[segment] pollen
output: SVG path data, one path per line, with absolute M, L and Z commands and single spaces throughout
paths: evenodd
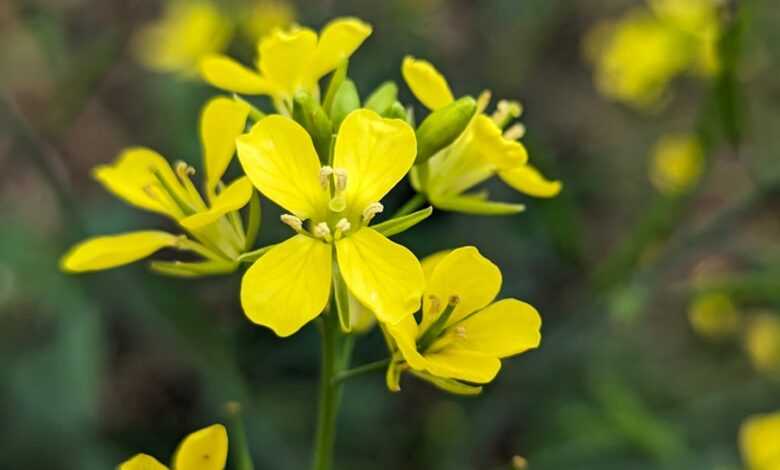
M 368 224 L 375 216 L 384 211 L 384 206 L 378 202 L 374 202 L 370 204 L 363 210 L 362 215 L 363 221 Z
M 288 214 L 284 214 L 280 216 L 281 221 L 292 228 L 297 232 L 302 232 L 302 220 L 294 215 Z
M 351 225 L 349 221 L 345 218 L 341 218 L 337 223 L 335 227 L 337 231 L 345 232 L 351 229 Z
M 320 238 L 327 241 L 332 241 L 332 235 L 329 227 L 326 222 L 321 222 L 316 224 L 313 229 L 313 233 L 315 237 Z

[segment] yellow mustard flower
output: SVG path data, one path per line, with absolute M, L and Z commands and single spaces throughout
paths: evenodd
M 745 343 L 749 356 L 754 366 L 758 371 L 772 375 L 776 375 L 780 373 L 780 316 L 772 312 L 767 312 L 758 315 L 750 321 L 746 334 Z
M 163 72 L 179 72 L 185 75 L 195 75 L 200 60 L 207 55 L 224 50 L 231 38 L 232 28 L 230 20 L 222 14 L 215 4 L 205 1 L 176 0 L 167 4 L 161 18 L 140 30 L 134 38 L 134 52 L 139 61 L 148 68 Z
M 61 266 L 65 271 L 74 272 L 94 271 L 116 267 L 142 259 L 165 247 L 195 252 L 208 260 L 198 263 L 153 263 L 152 267 L 162 273 L 184 275 L 208 274 L 233 271 L 237 266 L 236 258 L 247 249 L 247 238 L 237 211 L 246 205 L 254 192 L 250 180 L 244 176 L 224 187 L 221 179 L 235 152 L 235 138 L 243 133 L 249 110 L 248 105 L 223 97 L 218 97 L 209 101 L 203 109 L 200 126 L 205 168 L 204 183 L 205 201 L 190 179 L 195 169 L 180 161 L 172 168 L 163 156 L 150 149 L 137 147 L 124 150 L 113 164 L 97 166 L 93 171 L 94 177 L 108 190 L 131 205 L 167 216 L 190 234 L 192 238 L 154 230 L 133 232 L 117 235 L 96 237 L 79 243 L 62 257 Z
M 439 254 L 423 260 L 423 270 L 426 276 L 426 286 L 423 296 L 422 316 L 419 325 L 414 316 L 406 316 L 397 324 L 384 326 L 397 348 L 393 358 L 393 365 L 388 374 L 388 388 L 398 390 L 398 375 L 392 372 L 406 369 L 427 379 L 434 378 L 483 384 L 492 381 L 499 371 L 502 359 L 538 347 L 541 339 L 541 319 L 535 308 L 512 297 L 493 302 L 501 287 L 502 275 L 497 266 L 483 256 L 473 247 L 462 247 L 445 254 Z
M 297 122 L 280 115 L 271 115 L 258 122 L 249 133 L 237 139 L 238 156 L 246 173 L 260 192 L 290 213 L 282 216 L 282 220 L 296 231 L 296 235 L 270 249 L 247 270 L 241 286 L 241 300 L 245 313 L 253 322 L 269 327 L 280 336 L 289 336 L 322 312 L 328 302 L 334 270 L 338 271 L 352 295 L 385 322 L 394 323 L 418 310 L 423 282 L 423 275 L 419 262 L 409 250 L 391 241 L 368 225 L 383 208 L 380 199 L 403 178 L 413 164 L 416 153 L 416 139 L 413 129 L 402 120 L 383 118 L 371 110 L 360 109 L 352 112 L 345 118 L 336 137 L 331 167 L 321 165 L 310 136 Z
M 662 137 L 655 146 L 651 156 L 650 179 L 653 185 L 661 192 L 668 195 L 673 195 L 686 192 L 697 183 L 703 171 L 704 161 L 703 149 L 698 138 L 691 134 L 671 134 Z
M 537 169 L 527 163 L 528 155 L 524 145 L 518 141 L 524 134 L 524 127 L 519 123 L 509 126 L 523 111 L 518 102 L 499 101 L 496 112 L 491 116 L 483 113 L 490 99 L 490 92 L 484 92 L 478 101 L 478 107 L 473 119 L 461 135 L 450 145 L 429 159 L 424 171 L 416 170 L 412 176 L 412 183 L 418 191 L 424 192 L 429 200 L 435 207 L 464 212 L 479 212 L 489 207 L 499 213 L 512 213 L 521 211 L 524 206 L 486 201 L 483 193 L 464 194 L 465 192 L 496 174 L 506 183 L 516 190 L 532 196 L 548 198 L 556 196 L 561 190 L 561 182 L 546 180 Z M 407 56 L 402 63 L 402 74 L 407 84 L 418 100 L 430 110 L 437 110 L 453 102 L 454 98 L 446 79 L 434 66 L 426 61 Z
M 305 91 L 315 96 L 319 93 L 318 84 L 319 79 L 334 70 L 344 61 L 349 58 L 372 32 L 371 26 L 355 18 L 341 18 L 328 23 L 319 34 L 308 28 L 296 26 L 285 30 L 278 28 L 258 42 L 258 51 L 257 72 L 245 67 L 227 56 L 214 54 L 203 59 L 200 67 L 203 78 L 212 85 L 225 90 L 250 95 L 268 95 L 273 98 L 279 111 L 289 113 L 291 100 L 297 91 Z
M 632 9 L 622 18 L 598 23 L 585 37 L 585 52 L 588 60 L 594 64 L 596 85 L 602 94 L 641 108 L 649 108 L 657 104 L 665 95 L 670 82 L 683 72 L 692 71 L 708 77 L 717 71 L 717 42 L 719 35 L 719 26 L 716 7 L 712 0 L 652 0 L 650 9 L 642 7 Z
M 722 293 L 706 293 L 698 296 L 691 304 L 688 311 L 688 317 L 693 330 L 703 337 L 714 340 L 719 340 L 730 337 L 738 331 L 741 321 L 740 314 L 730 297 Z
M 747 466 L 747 470 L 776 470 L 780 468 L 780 412 L 752 416 L 743 423 L 740 430 L 740 446 L 744 461 Z
M 216 424 L 189 434 L 180 444 L 173 459 L 173 470 L 224 470 L 226 464 L 228 448 L 228 437 L 226 429 L 221 424 Z M 167 470 L 168 468 L 153 457 L 146 454 L 138 454 L 119 465 L 118 470 Z
M 242 28 L 248 39 L 255 43 L 270 32 L 277 28 L 286 28 L 294 23 L 296 15 L 295 8 L 288 1 L 272 0 L 261 0 L 253 3 L 246 14 L 246 18 L 242 24 Z

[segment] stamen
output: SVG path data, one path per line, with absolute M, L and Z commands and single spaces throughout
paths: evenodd
M 518 118 L 522 113 L 522 107 L 519 102 L 515 101 L 502 100 L 498 102 L 496 111 L 493 113 L 492 118 L 498 127 L 502 129 L 508 125 L 512 120 Z
M 338 240 L 338 239 L 342 238 L 343 234 L 351 229 L 351 224 L 346 218 L 342 218 L 336 223 L 335 230 L 334 239 Z
M 188 178 L 195 175 L 197 171 L 193 167 L 182 161 L 177 161 L 175 164 L 175 169 L 178 176 L 182 178 Z
M 384 208 L 382 204 L 378 202 L 373 202 L 368 205 L 362 212 L 362 218 L 365 223 L 369 223 L 376 215 L 382 212 Z
M 524 136 L 526 132 L 526 127 L 520 123 L 516 123 L 510 127 L 504 132 L 503 137 L 506 139 L 515 141 L 520 139 Z
M 441 307 L 441 303 L 439 299 L 434 295 L 429 295 L 428 300 L 429 298 L 429 313 L 431 314 L 435 314 L 439 312 Z
M 328 166 L 323 166 L 320 170 L 320 183 L 323 189 L 328 189 L 330 184 L 330 178 L 332 174 L 333 176 L 334 171 L 332 167 Z
M 326 222 L 320 222 L 314 226 L 313 233 L 315 237 L 323 239 L 327 241 L 332 241 L 332 237 L 330 229 Z
M 454 333 L 457 338 L 461 339 L 465 339 L 466 337 L 466 330 L 465 326 L 461 325 L 457 325 L 454 330 Z
M 301 219 L 293 215 L 289 214 L 282 214 L 280 217 L 281 221 L 292 228 L 299 233 L 302 231 L 302 225 L 303 223 Z
M 347 170 L 342 168 L 337 168 L 333 170 L 335 177 L 335 188 L 337 193 L 343 192 L 346 188 L 347 184 Z

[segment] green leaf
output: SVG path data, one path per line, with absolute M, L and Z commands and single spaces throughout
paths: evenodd
M 256 240 L 261 224 L 261 216 L 262 212 L 261 208 L 260 199 L 257 191 L 253 190 L 249 205 L 246 234 L 245 237 L 245 251 L 251 250 Z
M 444 107 L 432 112 L 421 124 L 417 130 L 418 151 L 416 163 L 424 162 L 441 150 L 449 145 L 463 133 L 477 109 L 475 100 L 469 96 L 465 96 Z
M 334 298 L 340 325 L 342 332 L 349 333 L 352 331 L 352 323 L 350 318 L 349 293 L 348 289 L 339 271 L 338 263 L 334 262 L 333 265 L 333 276 Z
M 461 195 L 435 201 L 436 207 L 441 209 L 477 215 L 509 215 L 516 214 L 525 210 L 524 204 L 516 204 L 490 201 L 483 198 L 478 195 Z
M 433 208 L 430 206 L 407 215 L 394 218 L 373 226 L 371 227 L 387 237 L 389 237 L 405 231 L 426 219 L 432 214 Z
M 353 81 L 345 79 L 337 91 L 334 97 L 330 112 L 330 116 L 334 130 L 338 129 L 341 123 L 349 113 L 360 107 L 360 99 L 358 91 Z
M 327 164 L 329 156 L 331 142 L 333 130 L 333 125 L 324 110 L 317 101 L 308 93 L 304 91 L 296 93 L 293 102 L 293 118 L 297 122 L 309 133 L 312 138 L 313 143 L 323 165 Z
M 441 378 L 419 370 L 409 369 L 410 372 L 417 377 L 430 383 L 436 387 L 447 392 L 459 395 L 470 396 L 479 395 L 482 391 L 482 386 L 477 386 L 469 385 L 454 379 Z
M 388 81 L 379 86 L 367 99 L 365 102 L 364 107 L 372 110 L 383 116 L 386 116 L 396 102 L 398 89 L 397 85 L 393 81 Z
M 331 77 L 322 106 L 329 114 L 335 97 L 336 93 L 346 78 L 349 66 L 349 61 L 345 60 L 335 71 Z
M 237 268 L 239 263 L 232 263 L 224 261 L 208 260 L 210 261 L 188 262 L 172 261 L 174 262 L 154 261 L 150 262 L 150 269 L 159 274 L 175 277 L 181 277 L 188 278 L 233 273 Z

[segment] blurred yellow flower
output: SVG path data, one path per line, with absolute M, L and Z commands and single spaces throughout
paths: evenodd
M 310 136 L 298 123 L 284 116 L 272 115 L 260 120 L 249 133 L 237 139 L 238 155 L 246 173 L 261 193 L 291 213 L 282 216 L 282 221 L 291 226 L 297 235 L 274 246 L 248 269 L 242 281 L 241 300 L 245 313 L 253 322 L 269 327 L 279 336 L 289 336 L 322 312 L 329 300 L 334 269 L 342 277 L 351 294 L 384 322 L 394 323 L 418 310 L 423 286 L 423 275 L 419 262 L 409 250 L 391 241 L 368 225 L 383 208 L 379 200 L 403 178 L 413 164 L 417 152 L 414 130 L 404 120 L 386 119 L 369 110 L 360 109 L 350 113 L 344 120 L 336 138 L 332 167 L 321 165 Z
M 748 470 L 775 470 L 780 469 L 780 412 L 770 413 L 771 414 L 756 415 L 749 418 L 742 424 L 739 438 L 742 455 Z
M 635 8 L 618 20 L 600 22 L 585 36 L 585 56 L 595 67 L 595 82 L 600 92 L 607 96 L 640 108 L 648 108 L 658 103 L 665 94 L 670 82 L 683 72 L 692 71 L 707 76 L 714 74 L 718 69 L 716 48 L 719 35 L 719 26 L 716 3 L 712 0 L 651 0 L 651 9 L 641 7 Z
M 286 1 L 274 0 L 260 0 L 252 3 L 253 4 L 245 14 L 245 18 L 242 23 L 242 29 L 249 40 L 255 43 L 272 31 L 277 28 L 286 28 L 293 24 L 295 20 L 296 14 L 294 7 Z
M 183 440 L 176 451 L 172 468 L 176 470 L 224 470 L 227 458 L 228 446 L 228 437 L 226 429 L 221 424 L 216 424 L 192 433 Z M 138 454 L 119 465 L 118 470 L 166 470 L 169 468 L 147 454 Z
M 383 325 L 397 347 L 393 360 L 394 364 L 388 374 L 388 388 L 398 391 L 398 375 L 392 373 L 407 368 L 413 373 L 426 379 L 430 379 L 439 386 L 447 385 L 447 381 L 463 381 L 480 384 L 489 382 L 495 378 L 501 366 L 501 359 L 538 347 L 541 339 L 541 319 L 537 311 L 529 304 L 510 298 L 493 302 L 501 287 L 502 277 L 500 270 L 473 247 L 464 247 L 453 250 L 445 255 L 436 255 L 423 260 L 423 269 L 426 275 L 426 287 L 423 297 L 422 317 L 419 324 L 411 314 L 395 325 Z
M 688 317 L 693 330 L 703 337 L 715 340 L 727 338 L 737 333 L 741 320 L 740 315 L 736 307 L 727 295 L 720 293 L 706 293 L 698 296 L 691 304 L 688 311 Z
M 746 334 L 745 341 L 746 348 L 753 364 L 756 369 L 761 372 L 773 375 L 780 373 L 780 318 L 776 313 L 771 312 L 759 314 L 750 321 Z
M 424 170 L 416 169 L 412 174 L 412 183 L 417 191 L 424 192 L 431 203 L 437 208 L 478 213 L 514 213 L 524 210 L 522 205 L 488 201 L 483 193 L 465 193 L 470 189 L 496 174 L 506 183 L 516 190 L 537 197 L 553 197 L 559 193 L 562 186 L 560 182 L 547 180 L 539 171 L 527 163 L 528 155 L 524 146 L 519 140 L 524 134 L 525 130 L 521 123 L 510 124 L 521 115 L 522 109 L 519 103 L 501 100 L 492 116 L 483 113 L 490 100 L 490 93 L 485 91 L 478 101 L 477 112 L 465 131 L 450 145 L 429 159 Z M 437 110 L 453 102 L 454 97 L 444 76 L 429 62 L 406 56 L 403 62 L 402 71 L 406 83 L 420 102 L 431 110 Z
M 703 171 L 704 161 L 703 149 L 698 138 L 692 134 L 671 134 L 662 137 L 657 143 L 652 153 L 649 173 L 651 182 L 661 192 L 668 195 L 684 193 L 697 183 Z
M 335 69 L 349 58 L 372 32 L 371 26 L 355 18 L 341 18 L 328 23 L 319 35 L 313 30 L 303 27 L 293 27 L 286 30 L 278 28 L 258 42 L 258 51 L 257 72 L 245 67 L 227 56 L 216 54 L 209 55 L 201 61 L 200 67 L 203 78 L 213 86 L 229 91 L 252 95 L 268 95 L 272 97 L 278 110 L 284 114 L 289 114 L 291 109 L 291 99 L 297 91 L 306 91 L 317 97 L 319 93 L 318 80 Z
M 140 63 L 151 69 L 163 72 L 177 72 L 187 75 L 196 75 L 198 63 L 205 55 L 222 51 L 227 46 L 232 34 L 232 26 L 230 20 L 222 14 L 215 4 L 205 1 L 174 0 L 166 5 L 161 18 L 140 30 L 134 38 L 134 52 Z
M 113 164 L 97 166 L 94 170 L 94 177 L 111 192 L 131 205 L 167 216 L 192 235 L 193 239 L 160 231 L 141 231 L 89 239 L 74 246 L 61 260 L 61 268 L 72 273 L 107 269 L 137 261 L 163 248 L 169 247 L 195 252 L 208 260 L 197 263 L 153 263 L 152 268 L 162 273 L 191 276 L 233 271 L 237 266 L 236 257 L 246 250 L 247 238 L 237 211 L 247 204 L 254 191 L 248 177 L 241 177 L 227 186 L 222 185 L 221 179 L 235 153 L 235 138 L 243 133 L 249 110 L 248 105 L 223 97 L 211 99 L 204 107 L 200 125 L 205 167 L 204 183 L 205 201 L 190 179 L 195 170 L 183 162 L 178 162 L 173 169 L 163 156 L 150 149 L 138 147 L 126 149 Z

